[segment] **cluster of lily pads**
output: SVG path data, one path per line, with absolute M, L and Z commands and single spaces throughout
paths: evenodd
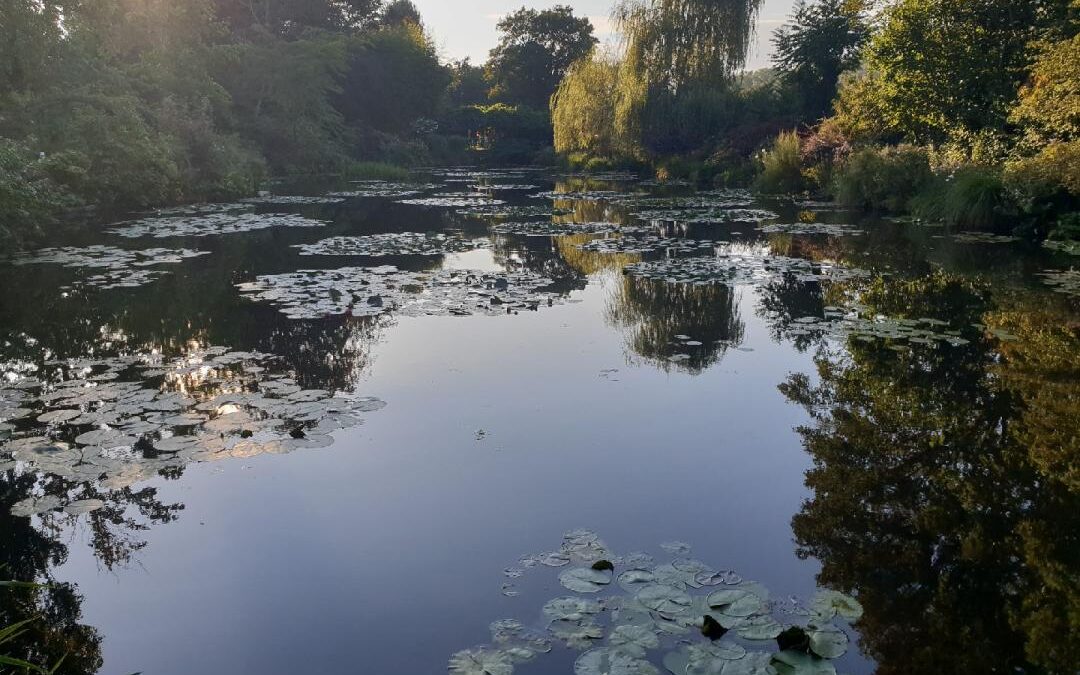
M 306 196 L 265 194 L 243 200 L 245 203 L 284 206 L 328 205 L 339 204 L 345 201 L 344 197 L 328 195 L 320 196 Z
M 477 205 L 470 208 L 462 208 L 457 210 L 458 214 L 466 216 L 497 219 L 520 218 L 546 218 L 564 216 L 572 214 L 573 210 L 543 205 L 523 205 L 489 204 L 487 205 Z
M 470 189 L 477 191 L 501 192 L 510 191 L 530 191 L 538 189 L 541 186 L 530 184 L 518 184 L 506 183 L 500 184 L 497 183 L 493 184 L 479 184 L 470 186 Z
M 836 675 L 832 661 L 846 654 L 850 644 L 848 624 L 859 620 L 864 610 L 854 597 L 823 589 L 808 603 L 773 600 L 763 585 L 745 580 L 733 570 L 718 569 L 689 557 L 690 546 L 679 541 L 661 545 L 672 560 L 658 564 L 647 552 L 617 556 L 590 530 L 567 532 L 559 550 L 525 557 L 505 574 L 516 579 L 530 569 L 561 568 L 557 581 L 570 593 L 544 603 L 537 622 L 506 619 L 491 623 L 492 643 L 454 653 L 447 666 L 451 675 L 512 675 L 517 664 L 528 662 L 552 651 L 556 642 L 582 652 L 574 663 L 574 675 L 659 675 L 658 662 L 672 675 Z
M 466 316 L 476 314 L 495 315 L 535 310 L 542 306 L 550 306 L 562 300 L 561 294 L 540 290 L 553 284 L 553 280 L 526 270 L 492 272 L 446 269 L 433 272 L 408 272 L 389 266 L 375 267 L 353 267 L 331 270 L 301 270 L 294 273 L 260 276 L 255 281 L 238 285 L 240 292 L 254 301 L 271 303 L 290 319 L 317 319 L 332 316 L 374 316 L 392 312 L 405 316 L 444 315 Z
M 360 198 L 400 198 L 411 197 L 439 187 L 439 184 L 423 184 L 380 181 L 354 181 L 353 183 L 356 187 L 352 190 L 328 193 L 326 197 L 343 199 Z
M 662 210 L 723 210 L 744 209 L 753 205 L 753 199 L 749 194 L 739 191 L 718 193 L 699 193 L 692 195 L 669 197 L 634 197 L 619 201 L 620 205 L 641 209 Z
M 879 340 L 904 341 L 915 344 L 931 345 L 943 343 L 955 346 L 967 345 L 972 340 L 965 336 L 965 331 L 952 326 L 946 321 L 930 318 L 895 318 L 876 315 L 861 307 L 845 308 L 831 306 L 825 308 L 824 317 L 801 317 L 794 320 L 795 326 L 786 332 L 791 336 L 819 336 L 850 337 L 866 342 Z
M 304 256 L 368 256 L 377 257 L 397 255 L 441 255 L 449 253 L 465 252 L 487 247 L 491 244 L 484 240 L 469 239 L 459 235 L 450 235 L 442 233 L 386 233 L 362 236 L 347 236 L 325 239 L 316 243 L 293 246 Z
M 658 280 L 670 283 L 698 285 L 741 285 L 758 284 L 789 276 L 803 282 L 844 281 L 869 276 L 869 272 L 826 262 L 816 262 L 805 259 L 771 255 L 763 250 L 728 247 L 718 249 L 714 257 L 675 258 L 637 263 L 627 266 L 623 271 L 629 275 Z
M 490 229 L 493 233 L 501 235 L 510 235 L 530 237 L 545 237 L 587 234 L 607 234 L 646 231 L 644 227 L 622 225 L 611 222 L 585 222 L 581 223 L 563 222 L 533 221 L 535 222 L 513 222 L 496 224 Z
M 187 249 L 174 249 L 156 248 L 141 250 L 129 250 L 101 245 L 84 247 L 63 247 L 43 249 L 15 258 L 13 262 L 17 265 L 44 264 L 55 264 L 76 269 L 99 270 L 99 273 L 80 279 L 78 285 L 106 290 L 117 288 L 130 288 L 142 286 L 166 274 L 166 271 L 146 269 L 162 265 L 173 265 L 181 263 L 185 260 L 209 254 L 204 252 Z
M 693 223 L 730 223 L 737 222 L 754 223 L 778 218 L 780 216 L 774 212 L 758 209 L 730 208 L 722 207 L 690 208 L 674 208 L 637 211 L 630 214 L 643 220 L 654 221 L 671 221 Z
M 865 234 L 865 231 L 852 225 L 814 222 L 815 223 L 780 223 L 765 225 L 760 228 L 763 233 L 772 234 L 823 235 L 830 236 L 857 236 Z
M 663 251 L 675 253 L 694 253 L 710 251 L 716 246 L 716 242 L 708 240 L 702 240 L 679 237 L 670 238 L 653 235 L 645 236 L 625 236 L 613 238 L 597 239 L 578 246 L 583 251 L 602 253 L 609 253 L 642 254 Z
M 107 231 L 112 234 L 127 238 L 140 238 L 201 237 L 241 233 L 279 227 L 300 228 L 314 228 L 327 226 L 327 221 L 308 218 L 293 214 L 267 213 L 239 213 L 231 211 L 210 211 L 189 216 L 157 217 L 146 218 L 123 224 Z
M 302 388 L 274 356 L 256 352 L 232 351 L 224 347 L 209 347 L 168 360 L 155 353 L 92 359 L 76 359 L 47 363 L 48 376 L 27 377 L 0 389 L 0 467 L 44 472 L 78 482 L 92 482 L 107 490 L 120 489 L 151 478 L 161 471 L 193 463 L 325 447 L 333 443 L 331 432 L 362 423 L 357 414 L 381 409 L 386 404 L 374 398 Z M 13 506 L 12 514 L 26 516 L 72 506 L 55 497 L 31 497 Z
M 429 207 L 456 208 L 494 206 L 505 204 L 505 201 L 496 199 L 482 193 L 446 193 L 439 195 L 434 195 L 430 197 L 398 200 L 398 203 L 415 206 Z
M 1069 241 L 1053 240 L 1047 240 L 1042 244 L 1047 249 L 1071 255 L 1080 255 L 1080 241 L 1068 240 Z
M 628 199 L 640 198 L 640 193 L 611 190 L 579 190 L 577 191 L 546 191 L 533 194 L 530 198 L 560 201 L 579 201 L 594 202 L 605 201 L 609 202 Z
M 1014 243 L 1020 241 L 1020 237 L 993 234 L 980 232 L 960 232 L 951 236 L 953 240 L 960 243 L 973 244 L 999 244 Z
M 1075 296 L 1080 296 L 1080 270 L 1071 269 L 1069 270 L 1047 270 L 1038 275 L 1046 285 L 1050 286 L 1058 293 Z

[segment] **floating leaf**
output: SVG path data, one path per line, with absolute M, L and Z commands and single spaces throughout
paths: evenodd
M 613 651 L 623 652 L 638 657 L 643 657 L 648 650 L 658 648 L 660 644 L 659 639 L 654 631 L 650 627 L 642 625 L 621 625 L 614 628 L 608 638 L 608 642 Z
M 636 598 L 642 605 L 651 610 L 670 615 L 681 613 L 690 607 L 692 603 L 691 597 L 683 591 L 671 586 L 659 584 L 645 587 L 638 591 Z
M 546 603 L 542 610 L 545 616 L 554 619 L 577 621 L 584 620 L 587 616 L 599 613 L 602 609 L 601 604 L 593 600 L 575 597 L 563 597 L 554 599 Z
M 573 568 L 565 571 L 559 575 L 560 584 L 572 591 L 582 593 L 594 593 L 598 592 L 611 582 L 612 576 L 610 571 L 604 570 L 597 570 L 590 568 Z
M 746 654 L 746 650 L 735 642 L 711 642 L 702 644 L 691 644 L 688 649 L 688 664 L 686 670 L 686 675 L 719 675 L 728 662 L 743 658 Z
M 647 661 L 619 651 L 602 648 L 597 648 L 584 653 L 576 661 L 574 665 L 574 675 L 657 675 L 657 669 Z
M 770 615 L 762 615 L 748 618 L 737 626 L 736 630 L 739 636 L 745 639 L 752 640 L 772 640 L 778 637 L 785 628 Z
M 715 591 L 708 596 L 707 602 L 710 607 L 717 609 L 724 614 L 734 617 L 749 617 L 762 609 L 763 604 L 761 598 L 749 591 L 741 589 L 724 589 Z
M 828 626 L 813 627 L 808 631 L 810 650 L 818 656 L 828 659 L 838 658 L 847 652 L 849 640 L 846 634 L 837 627 Z
M 97 499 L 86 499 L 69 503 L 64 509 L 65 512 L 72 515 L 79 515 L 89 513 L 105 507 L 105 502 Z
M 782 651 L 772 657 L 771 665 L 779 675 L 836 675 L 835 667 L 828 661 L 822 660 L 804 652 L 792 651 Z
M 811 602 L 811 609 L 825 620 L 831 619 L 836 615 L 853 622 L 859 620 L 863 614 L 863 607 L 855 598 L 839 592 L 825 589 L 818 592 Z
M 450 658 L 448 671 L 453 675 L 512 675 L 514 668 L 511 660 L 507 654 L 500 650 L 481 648 L 459 651 Z

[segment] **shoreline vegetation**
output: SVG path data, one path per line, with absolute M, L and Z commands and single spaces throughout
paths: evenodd
M 538 164 L 588 172 L 629 170 L 706 187 L 752 186 L 761 193 L 806 195 L 869 212 L 903 215 L 962 229 L 1070 242 L 1080 237 L 1080 1 L 1044 0 L 1019 7 L 1005 0 L 973 5 L 942 0 L 809 0 L 797 2 L 790 20 L 773 33 L 774 67 L 743 72 L 762 0 L 618 0 L 611 13 L 624 41 L 618 50 L 599 47 L 591 23 L 568 6 L 514 11 L 499 22 L 500 42 L 484 65 L 442 60 L 418 10 L 409 0 L 245 0 L 50 2 L 18 0 L 5 10 L 0 50 L 0 245 L 9 250 L 32 245 L 53 225 L 74 213 L 128 211 L 252 195 L 272 176 L 336 173 L 357 180 L 405 180 L 416 166 Z

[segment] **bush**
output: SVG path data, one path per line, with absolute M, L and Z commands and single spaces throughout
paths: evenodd
M 1064 241 L 1080 241 L 1080 213 L 1070 213 L 1059 218 L 1050 235 L 1050 239 Z
M 62 157 L 53 160 L 36 157 L 26 146 L 0 137 L 0 251 L 9 250 L 41 235 L 41 226 L 52 221 L 58 212 L 64 208 L 76 205 L 77 200 L 54 181 L 49 175 L 54 169 L 59 173 Z
M 842 205 L 873 212 L 903 212 L 909 209 L 916 197 L 933 187 L 935 177 L 931 169 L 927 153 L 924 149 L 908 145 L 877 148 L 866 148 L 856 151 L 837 169 L 833 178 L 833 191 L 836 198 Z
M 948 226 L 960 229 L 990 230 L 1001 224 L 1012 209 L 1000 173 L 996 170 L 977 167 L 970 167 L 957 172 L 948 183 L 942 204 L 942 218 Z
M 781 132 L 774 142 L 771 148 L 762 152 L 759 158 L 761 171 L 755 182 L 755 188 L 759 191 L 769 193 L 782 193 L 789 194 L 803 192 L 806 188 L 806 182 L 802 174 L 801 145 L 797 131 Z

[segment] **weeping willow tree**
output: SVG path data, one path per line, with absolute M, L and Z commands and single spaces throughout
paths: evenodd
M 596 55 L 571 70 L 552 101 L 557 149 L 564 152 L 585 151 L 595 154 L 627 154 L 642 157 L 684 153 L 703 139 L 672 131 L 710 127 L 708 117 L 722 115 L 725 107 L 717 94 L 728 90 L 734 73 L 744 67 L 762 0 L 623 0 L 615 7 L 614 18 L 624 40 L 622 57 L 617 64 Z
M 616 8 L 614 15 L 617 25 L 624 37 L 626 50 L 625 65 L 650 88 L 661 87 L 676 93 L 682 88 L 725 79 L 744 65 L 754 30 L 755 22 L 762 0 L 624 0 Z

